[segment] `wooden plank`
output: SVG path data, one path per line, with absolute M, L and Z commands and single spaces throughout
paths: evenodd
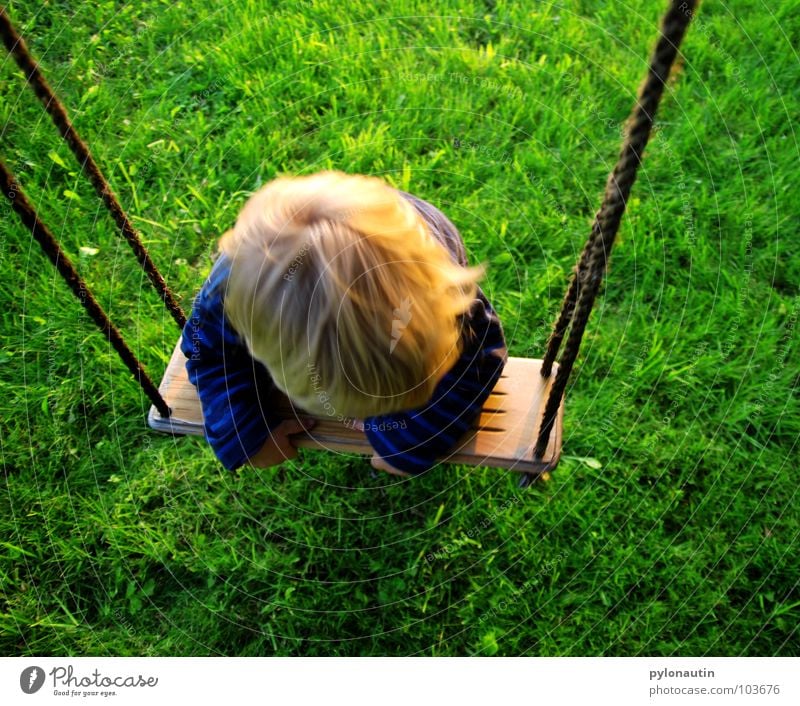
M 503 468 L 523 472 L 543 473 L 556 467 L 560 456 L 563 419 L 563 401 L 560 408 L 544 459 L 535 463 L 532 454 L 547 395 L 557 370 L 555 365 L 551 378 L 543 379 L 540 374 L 541 360 L 510 357 L 498 382 L 473 427 L 442 462 Z M 168 419 L 162 418 L 154 406 L 147 415 L 149 424 L 154 430 L 175 434 L 204 434 L 201 404 L 195 387 L 189 382 L 185 366 L 186 359 L 181 350 L 179 338 L 159 389 L 174 414 Z M 292 440 L 299 448 L 311 448 L 371 455 L 373 451 L 364 433 L 335 419 L 306 413 L 293 404 L 282 394 L 277 401 L 284 417 L 311 416 L 319 421 L 314 429 L 294 436 Z

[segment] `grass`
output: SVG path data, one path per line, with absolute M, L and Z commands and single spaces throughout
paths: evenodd
M 800 651 L 800 508 L 797 497 L 799 260 L 797 138 L 800 21 L 795 0 L 773 4 L 706 0 L 684 44 L 685 60 L 667 94 L 567 396 L 563 460 L 550 482 L 522 492 L 507 471 L 447 466 L 411 482 L 370 479 L 365 459 L 310 452 L 276 470 L 227 474 L 203 439 L 159 436 L 146 427 L 147 400 L 5 203 L 3 210 L 0 381 L 3 491 L 0 497 L 0 653 L 8 655 L 797 655 Z M 379 6 L 365 2 L 238 2 L 227 5 L 180 1 L 64 3 L 12 0 L 8 9 L 139 227 L 152 256 L 187 308 L 209 269 L 212 249 L 251 191 L 275 175 L 331 168 L 376 174 L 435 203 L 460 227 L 472 260 L 490 264 L 484 288 L 504 322 L 512 355 L 540 357 L 574 260 L 586 236 L 652 45 L 663 3 L 571 0 L 563 4 L 454 1 L 429 7 L 403 0 Z M 178 332 L 10 59 L 0 73 L 3 157 L 153 376 L 160 377 Z

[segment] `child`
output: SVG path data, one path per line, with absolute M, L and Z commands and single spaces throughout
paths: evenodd
M 314 414 L 358 419 L 374 451 L 372 466 L 398 475 L 421 474 L 454 448 L 473 422 L 500 375 L 507 359 L 502 325 L 477 284 L 484 268 L 468 268 L 463 242 L 453 224 L 435 207 L 376 178 L 329 171 L 303 177 L 274 179 L 249 199 L 232 229 L 220 239 L 218 259 L 196 299 L 181 342 L 190 381 L 197 387 L 203 411 L 206 436 L 223 465 L 232 471 L 244 464 L 265 468 L 297 455 L 288 436 L 313 426 L 313 419 L 279 421 L 270 398 L 278 388 L 298 407 Z

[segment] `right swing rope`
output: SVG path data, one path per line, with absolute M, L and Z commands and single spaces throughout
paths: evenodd
M 549 340 L 541 371 L 542 377 L 550 377 L 552 367 L 568 327 L 569 333 L 555 379 L 548 397 L 534 451 L 534 459 L 541 459 L 545 454 L 550 434 L 581 344 L 583 334 L 605 272 L 609 255 L 612 247 L 649 138 L 657 109 L 681 43 L 696 6 L 696 0 L 673 0 L 662 21 L 660 37 L 652 55 L 647 76 L 627 124 L 626 135 L 616 165 L 607 180 L 602 204 L 595 217 L 589 238 L 580 257 Z

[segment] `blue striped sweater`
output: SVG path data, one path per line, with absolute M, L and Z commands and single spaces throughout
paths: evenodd
M 205 435 L 220 462 L 229 470 L 237 469 L 260 450 L 269 437 L 270 432 L 281 420 L 270 407 L 270 398 L 277 390 L 266 367 L 250 355 L 243 340 L 226 319 L 223 307 L 224 285 L 230 271 L 230 260 L 220 253 L 203 287 L 193 301 L 192 313 L 184 328 L 181 349 L 185 356 L 189 380 L 197 388 L 203 412 Z M 446 456 L 470 427 L 500 376 L 505 361 L 491 352 L 506 346 L 502 325 L 482 291 L 478 289 L 477 297 L 464 317 L 463 352 L 457 362 L 439 382 L 430 401 L 424 406 L 412 410 L 365 418 L 365 435 L 377 453 L 393 466 L 403 471 L 418 474 L 434 466 L 439 458 Z M 429 225 L 432 234 L 447 247 L 455 261 L 467 265 L 463 241 L 452 223 L 435 207 L 405 192 L 399 192 L 414 205 Z

